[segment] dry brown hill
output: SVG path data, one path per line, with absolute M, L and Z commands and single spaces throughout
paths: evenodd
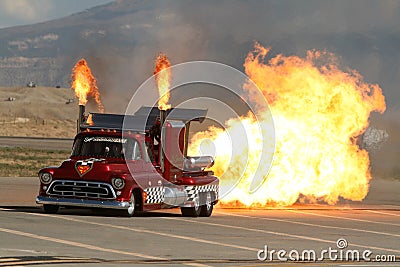
M 0 136 L 30 136 L 53 137 L 63 138 L 68 137 L 72 138 L 76 132 L 76 120 L 78 112 L 77 104 L 72 90 L 68 88 L 37 87 L 33 88 L 25 87 L 0 87 L 0 126 Z M 74 101 L 69 104 L 70 98 Z

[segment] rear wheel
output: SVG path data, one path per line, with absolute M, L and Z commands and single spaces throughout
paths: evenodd
M 58 212 L 59 208 L 59 206 L 58 205 L 44 204 L 43 207 L 45 213 L 50 214 L 54 214 Z
M 192 207 L 181 207 L 181 210 L 182 216 L 187 217 L 196 217 L 200 216 L 201 210 L 199 195 L 197 194 L 193 201 L 194 201 L 194 206 Z
M 203 194 L 204 198 L 205 205 L 203 205 L 201 206 L 200 215 L 202 217 L 210 217 L 212 213 L 213 209 L 212 197 L 212 193 L 209 191 Z

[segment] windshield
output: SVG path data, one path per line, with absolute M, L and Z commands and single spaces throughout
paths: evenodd
M 87 136 L 76 139 L 73 149 L 72 156 L 87 156 L 92 157 L 119 158 L 123 158 L 126 156 L 127 159 L 136 160 L 141 158 L 140 148 L 138 143 L 135 139 L 131 138 L 110 137 L 102 136 Z

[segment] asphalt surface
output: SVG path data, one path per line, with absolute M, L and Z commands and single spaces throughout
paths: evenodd
M 52 138 L 30 137 L 20 137 L 4 136 L 0 136 L 0 147 L 24 147 L 36 149 L 62 150 L 71 150 L 73 142 L 73 139 L 61 138 Z
M 297 250 L 301 255 L 304 250 L 314 250 L 318 259 L 323 250 L 338 250 L 330 255 L 325 253 L 322 261 L 300 263 L 304 266 L 400 266 L 400 182 L 384 180 L 372 180 L 371 191 L 364 203 L 356 203 L 345 201 L 336 206 L 312 205 L 298 205 L 288 208 L 273 208 L 262 210 L 224 209 L 216 207 L 211 218 L 182 218 L 178 209 L 174 209 L 145 213 L 133 218 L 122 218 L 108 212 L 95 212 L 90 210 L 62 209 L 59 214 L 53 215 L 44 214 L 39 206 L 34 204 L 38 183 L 37 178 L 27 178 L 0 178 L 0 266 L 187 266 L 288 266 L 294 262 L 282 262 L 277 259 L 277 252 L 263 262 L 257 259 L 258 252 L 268 246 L 268 254 L 273 250 L 286 250 L 286 258 L 291 250 Z M 329 258 L 340 257 L 341 250 L 344 256 L 350 250 L 356 250 L 361 254 L 370 249 L 369 258 L 373 261 L 334 261 Z M 397 262 L 375 262 L 378 256 L 389 258 L 394 255 Z M 338 249 L 337 240 L 342 238 L 347 241 L 348 247 Z M 297 257 L 293 251 L 292 257 Z

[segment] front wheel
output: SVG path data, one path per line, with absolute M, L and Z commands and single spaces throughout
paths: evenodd
M 58 205 L 44 204 L 43 207 L 45 213 L 48 214 L 54 214 L 58 212 L 59 208 L 59 206 Z
M 134 195 L 133 191 L 130 199 L 128 208 L 125 210 L 121 211 L 122 214 L 121 215 L 125 217 L 131 217 L 135 215 L 136 201 L 137 203 L 136 199 L 135 194 Z

